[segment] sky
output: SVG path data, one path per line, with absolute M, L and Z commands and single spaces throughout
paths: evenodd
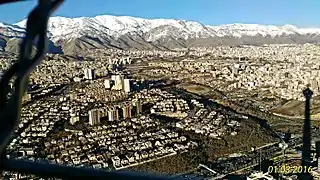
M 320 0 L 65 0 L 64 4 L 53 14 L 53 16 L 76 17 L 93 17 L 99 15 L 122 15 L 146 18 L 167 18 L 189 20 L 197 21 L 207 25 L 215 25 L 237 23 L 249 23 L 260 24 L 281 25 L 290 24 L 302 27 L 320 27 Z M 20 21 L 26 18 L 31 9 L 36 5 L 37 1 L 33 0 L 23 2 L 0 5 L 0 22 L 8 23 L 12 24 Z

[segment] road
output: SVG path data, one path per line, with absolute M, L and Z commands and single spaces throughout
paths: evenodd
M 278 153 L 276 152 L 280 152 L 283 150 L 279 147 L 279 143 L 276 143 L 276 144 L 261 148 L 261 153 L 259 149 L 254 151 L 248 152 L 245 156 L 233 158 L 229 158 L 210 164 L 212 165 L 207 165 L 208 167 L 214 171 L 219 172 L 218 176 L 212 178 L 217 179 L 217 177 L 222 178 L 237 171 L 242 170 L 259 165 L 260 159 L 260 152 L 261 154 L 261 160 L 269 159 L 272 158 L 273 154 Z M 290 148 L 294 148 L 298 146 L 302 145 L 303 141 L 302 137 L 295 137 L 290 140 L 287 144 L 289 149 Z M 312 138 L 319 138 L 320 129 L 318 128 L 313 128 L 312 131 Z

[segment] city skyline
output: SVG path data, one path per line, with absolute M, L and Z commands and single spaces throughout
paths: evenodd
M 26 19 L 22 21 L 37 1 L 27 1 L 0 7 L 0 48 L 1 98 L 0 119 L 5 119 L 2 126 L 1 152 L 4 158 L 0 179 L 41 179 L 47 177 L 74 179 L 88 179 L 92 177 L 131 177 L 152 179 L 156 176 L 166 178 L 201 179 L 320 179 L 320 27 L 316 20 L 316 8 L 320 3 L 314 0 L 307 3 L 296 0 L 270 1 L 234 0 L 156 0 L 152 1 L 140 0 L 97 1 L 67 0 L 50 21 L 41 0 L 36 9 L 30 13 L 26 28 Z M 37 61 L 35 66 L 30 60 Z
M 92 17 L 100 15 L 130 16 L 151 19 L 163 18 L 166 19 L 176 19 L 196 21 L 209 25 L 231 24 L 235 23 L 256 24 L 260 24 L 281 25 L 290 24 L 302 27 L 320 27 L 316 20 L 318 12 L 316 8 L 320 3 L 315 0 L 310 1 L 307 3 L 300 1 L 289 1 L 285 0 L 280 2 L 273 0 L 266 3 L 260 1 L 254 2 L 247 0 L 238 0 L 231 3 L 231 1 L 214 1 L 202 0 L 198 1 L 192 0 L 169 2 L 171 1 L 162 1 L 158 0 L 150 2 L 143 0 L 138 0 L 134 2 L 128 2 L 123 0 L 117 1 L 106 1 L 98 0 L 94 3 L 86 1 L 81 1 L 67 0 L 62 6 L 53 16 L 74 17 Z M 27 2 L 14 3 L 0 6 L 0 18 L 0 22 L 12 24 L 23 20 L 35 5 L 37 1 L 25 1 Z

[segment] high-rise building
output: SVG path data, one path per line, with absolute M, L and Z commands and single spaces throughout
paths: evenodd
M 122 75 L 118 75 L 120 74 L 116 75 L 115 79 L 116 83 L 116 84 L 120 84 L 122 79 Z
M 132 110 L 131 104 L 125 104 L 123 107 L 123 118 L 125 119 L 133 117 L 131 115 L 131 108 Z
M 138 115 L 136 106 L 133 106 L 131 109 L 131 113 L 132 117 L 136 117 Z
M 123 107 L 119 106 L 116 107 L 116 108 L 118 115 L 118 119 L 123 119 L 124 115 L 124 112 Z
M 104 86 L 106 89 L 110 89 L 111 88 L 111 84 L 110 79 L 106 79 L 104 82 Z
M 95 70 L 93 69 L 85 69 L 84 72 L 84 78 L 90 80 L 91 80 L 95 79 Z
M 100 113 L 99 109 L 92 109 L 94 110 L 90 110 L 89 113 L 89 124 L 91 125 L 95 125 L 100 123 Z
M 112 89 L 117 90 L 122 90 L 123 88 L 124 76 L 122 75 L 114 75 L 110 78 L 113 80 L 114 80 L 115 84 L 112 88 Z
M 123 89 L 124 77 L 123 75 L 117 75 L 116 78 L 116 82 L 115 83 L 119 90 L 122 90 Z
M 84 77 L 85 79 L 89 79 L 89 76 L 88 69 L 84 69 Z
M 119 112 L 115 107 L 113 111 L 114 120 L 119 120 Z
M 100 111 L 100 121 L 101 123 L 101 119 L 107 117 L 108 116 L 108 112 L 106 108 L 101 108 Z
M 80 117 L 78 116 L 71 116 L 70 119 L 70 124 L 73 125 L 80 120 Z
M 140 100 L 139 99 L 135 99 L 134 101 L 133 99 L 133 105 L 135 109 L 136 107 L 136 112 L 137 114 L 141 114 L 142 112 L 142 104 Z
M 119 116 L 118 109 L 114 107 L 113 107 L 109 109 L 108 112 L 108 117 L 109 121 L 119 120 Z
M 110 121 L 114 121 L 113 110 L 114 109 L 109 109 L 108 114 L 108 120 Z
M 123 88 L 126 93 L 127 91 L 127 93 L 131 91 L 131 90 L 130 86 L 131 88 L 130 84 L 130 80 L 128 79 L 124 79 L 124 88 Z
M 116 81 L 116 76 L 118 75 L 111 75 L 111 79 L 112 81 Z
M 94 69 L 90 69 L 89 72 L 89 79 L 92 80 L 96 78 L 96 73 Z

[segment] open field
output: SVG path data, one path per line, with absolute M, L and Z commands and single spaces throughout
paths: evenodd
M 292 100 L 290 101 L 289 101 L 280 107 L 271 110 L 271 112 L 272 112 L 284 115 L 289 116 L 300 118 L 304 118 L 305 103 L 304 101 Z M 318 120 L 320 120 L 320 115 L 319 117 L 320 111 L 320 97 L 318 96 L 314 97 L 313 97 L 311 101 L 311 115 Z
M 211 89 L 207 87 L 200 85 L 189 83 L 182 83 L 184 84 L 179 84 L 178 87 L 186 90 L 192 93 L 195 93 L 201 95 L 208 93 Z
M 175 112 L 176 113 L 168 112 L 159 112 L 161 113 L 156 113 L 160 115 L 169 117 L 174 118 L 182 119 L 188 116 L 188 114 L 187 113 L 183 113 Z

